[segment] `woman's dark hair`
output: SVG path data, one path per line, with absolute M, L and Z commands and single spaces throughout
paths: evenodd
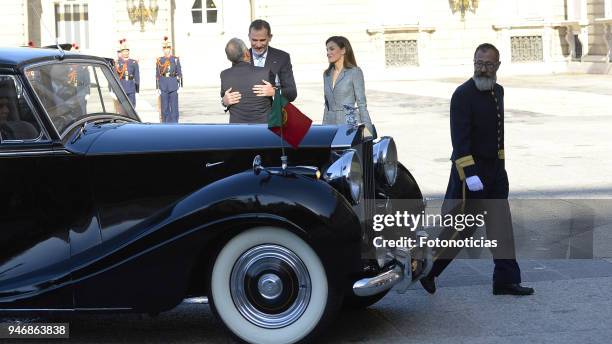
M 325 43 L 326 45 L 330 42 L 334 42 L 340 49 L 345 49 L 345 53 L 344 58 L 343 67 L 348 69 L 349 68 L 357 67 L 356 60 L 350 43 L 348 39 L 342 36 L 332 36 L 327 39 Z M 326 75 L 329 75 L 334 67 L 334 63 L 330 63 L 328 68 L 325 70 Z

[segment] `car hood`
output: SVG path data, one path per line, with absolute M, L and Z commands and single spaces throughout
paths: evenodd
M 88 155 L 124 153 L 167 152 L 183 151 L 241 149 L 264 148 L 275 148 L 281 146 L 281 141 L 279 137 L 268 129 L 266 125 L 190 124 L 152 124 L 131 123 L 119 125 L 113 124 L 104 125 L 104 127 L 92 141 L 87 150 Z M 330 147 L 338 130 L 338 126 L 329 126 L 313 125 L 300 145 L 300 148 Z

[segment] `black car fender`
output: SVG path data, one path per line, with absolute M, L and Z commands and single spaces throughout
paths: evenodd
M 284 228 L 303 238 L 319 255 L 331 279 L 347 277 L 347 272 L 360 269 L 360 248 L 361 233 L 359 220 L 346 199 L 324 181 L 294 174 L 271 174 L 265 171 L 257 175 L 248 171 L 224 179 L 207 186 L 179 202 L 184 209 L 194 208 L 178 221 L 180 227 L 200 228 L 202 247 L 199 262 L 210 262 L 224 243 L 243 230 L 259 226 L 274 226 Z
M 377 191 L 382 193 L 392 199 L 409 199 L 422 200 L 423 197 L 420 189 L 415 179 L 407 168 L 403 164 L 398 162 L 396 182 L 390 187 L 382 183 L 377 183 Z
M 80 294 L 77 298 L 82 307 L 93 307 L 92 302 L 147 311 L 158 311 L 172 308 L 188 295 L 205 295 L 206 277 L 218 250 L 231 238 L 243 230 L 259 226 L 272 226 L 284 228 L 303 238 L 317 253 L 326 269 L 330 281 L 339 283 L 361 269 L 360 252 L 361 233 L 359 220 L 344 197 L 323 181 L 295 174 L 273 174 L 263 171 L 258 175 L 251 171 L 246 171 L 222 179 L 207 185 L 183 198 L 151 219 L 111 241 L 123 239 L 122 247 L 95 264 L 80 273 Z M 101 292 L 100 284 L 121 280 L 122 287 L 120 292 L 108 293 Z M 96 301 L 92 300 L 86 295 L 95 295 Z

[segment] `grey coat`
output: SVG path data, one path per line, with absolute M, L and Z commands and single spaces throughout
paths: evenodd
M 365 93 L 364 78 L 362 70 L 357 66 L 352 68 L 344 68 L 340 73 L 336 81 L 335 86 L 332 87 L 332 79 L 333 69 L 328 75 L 325 71 L 323 75 L 324 85 L 325 109 L 324 108 L 323 124 L 346 124 L 344 104 L 354 107 L 356 103 L 359 110 L 356 116 L 357 122 L 371 124 L 371 120 L 367 109 L 367 105 Z

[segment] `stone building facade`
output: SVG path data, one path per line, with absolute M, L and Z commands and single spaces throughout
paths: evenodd
M 324 42 L 330 35 L 344 35 L 351 41 L 359 64 L 370 80 L 409 79 L 465 75 L 471 72 L 472 51 L 480 42 L 494 43 L 501 50 L 503 66 L 500 72 L 508 74 L 561 73 L 612 73 L 612 0 L 311 0 L 307 1 L 295 0 L 7 0 L 1 18 L 4 30 L 0 33 L 0 46 L 26 45 L 31 40 L 36 46 L 53 44 L 57 39 L 61 42 L 76 42 L 84 53 L 114 57 L 119 39 L 127 38 L 133 57 L 140 61 L 143 88 L 154 88 L 154 58 L 161 54 L 161 40 L 165 35 L 170 38 L 183 65 L 186 86 L 216 86 L 219 82 L 219 72 L 229 66 L 223 51 L 225 43 L 234 36 L 247 40 L 248 25 L 252 19 L 261 18 L 270 21 L 273 35 L 272 45 L 290 52 L 297 82 L 320 82 L 326 59 Z

